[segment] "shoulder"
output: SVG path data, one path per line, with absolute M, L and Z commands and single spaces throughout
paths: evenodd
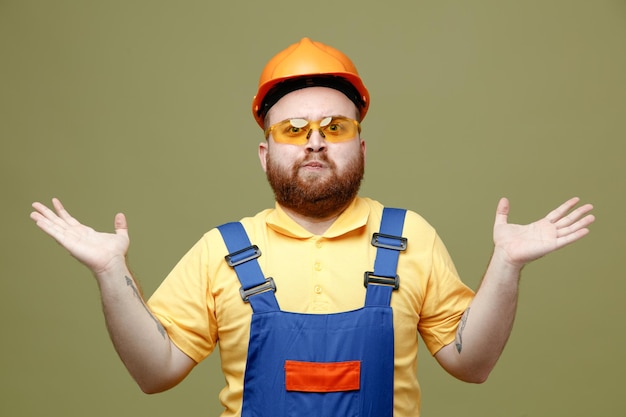
M 403 232 L 411 235 L 432 236 L 436 234 L 435 228 L 423 217 L 413 210 L 401 207 L 397 207 L 389 205 L 385 205 L 378 201 L 370 198 L 360 197 L 361 200 L 370 207 L 370 222 L 380 223 L 384 208 L 396 208 L 405 210 L 406 212 L 404 220 L 404 228 Z
M 276 209 L 267 209 L 263 210 L 254 215 L 242 218 L 238 220 L 234 220 L 220 224 L 205 232 L 201 240 L 210 243 L 216 240 L 222 240 L 222 235 L 220 230 L 226 225 L 232 223 L 239 223 L 243 226 L 247 233 L 252 234 L 258 229 L 265 226 L 268 218 Z

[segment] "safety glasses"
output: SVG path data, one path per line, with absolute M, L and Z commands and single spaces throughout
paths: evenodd
M 326 141 L 335 143 L 350 140 L 356 137 L 361 130 L 359 122 L 349 118 L 341 116 L 328 116 L 318 121 L 311 121 L 300 118 L 288 119 L 277 123 L 269 127 L 265 130 L 265 139 L 271 134 L 275 142 L 280 143 L 298 145 L 306 144 L 313 131 L 317 130 Z

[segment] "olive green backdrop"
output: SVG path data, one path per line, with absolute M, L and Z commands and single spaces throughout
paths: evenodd
M 424 350 L 419 354 L 424 416 L 626 416 L 623 394 L 626 373 L 624 283 L 626 91 L 626 1 L 318 1 L 218 2 L 202 1 L 0 1 L 0 171 L 2 235 L 0 239 L 0 313 L 2 328 L 0 351 L 0 416 L 219 416 L 218 392 L 223 383 L 217 354 L 198 366 L 187 380 L 170 392 L 147 397 L 135 386 L 113 350 L 104 327 L 97 287 L 89 273 L 29 221 L 30 202 L 59 196 L 76 217 L 99 230 L 111 230 L 115 212 L 126 212 L 131 234 L 130 264 L 148 296 L 179 258 L 210 227 L 254 213 L 274 203 L 257 159 L 256 146 L 264 138 L 251 117 L 250 104 L 262 66 L 272 55 L 305 36 L 333 45 L 351 55 L 372 94 L 372 107 L 362 126 L 368 146 L 368 165 L 362 193 L 390 205 L 410 208 L 424 215 L 440 231 L 465 281 L 475 289 L 490 255 L 492 219 L 499 196 L 511 198 L 511 221 L 529 223 L 574 194 L 594 203 L 598 220 L 588 238 L 525 268 L 519 312 L 510 344 L 488 382 L 479 386 L 461 383 L 444 373 Z

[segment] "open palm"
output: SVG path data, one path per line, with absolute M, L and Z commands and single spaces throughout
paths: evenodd
M 103 272 L 117 259 L 125 257 L 129 246 L 128 225 L 125 217 L 122 213 L 115 215 L 115 233 L 102 233 L 80 223 L 67 212 L 59 200 L 55 198 L 53 202 L 54 211 L 42 204 L 37 202 L 32 205 L 34 210 L 31 214 L 31 219 L 36 222 L 37 226 L 53 238 L 73 256 L 95 273 Z
M 579 198 L 573 198 L 565 202 L 538 221 L 526 225 L 508 224 L 509 204 L 507 198 L 502 198 L 498 204 L 494 226 L 493 239 L 496 246 L 503 250 L 506 254 L 510 263 L 520 267 L 530 262 L 576 241 L 585 236 L 590 231 L 587 227 L 595 220 L 594 215 L 588 214 L 594 207 L 590 204 L 586 204 L 575 209 L 573 208 L 580 202 Z

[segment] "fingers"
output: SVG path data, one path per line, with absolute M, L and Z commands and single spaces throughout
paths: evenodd
M 45 206 L 38 202 L 34 202 L 31 207 L 36 211 L 31 212 L 30 216 L 32 220 L 37 221 L 40 217 L 44 217 L 43 216 L 41 212 L 44 210 Z
M 585 227 L 574 230 L 564 232 L 559 231 L 557 241 L 557 248 L 561 248 L 577 241 L 585 236 L 589 233 L 589 229 Z
M 585 233 L 579 237 L 581 237 L 587 234 L 590 231 L 586 228 L 595 221 L 595 216 L 590 214 L 584 215 L 592 208 L 584 206 L 578 209 L 574 212 L 560 221 L 556 223 L 557 227 L 557 233 L 558 237 L 564 237 L 572 234 Z
M 591 215 L 587 215 L 594 207 L 590 204 L 586 204 L 577 208 L 573 211 L 560 219 L 553 223 L 559 228 L 567 228 L 570 226 L 578 224 L 580 221 L 580 219 L 584 219 L 587 221 L 592 220 L 587 225 L 594 221 L 589 218 L 596 219 Z
M 35 215 L 39 215 L 46 218 L 53 216 L 54 216 L 54 214 L 48 207 L 43 204 L 38 202 L 34 202 L 31 207 L 36 211 L 31 214 Z
M 118 213 L 115 217 L 114 222 L 114 226 L 116 234 L 121 235 L 128 236 L 128 226 L 126 218 L 124 214 L 122 213 Z
M 32 203 L 32 206 L 35 211 L 32 212 L 30 216 L 40 227 L 45 224 L 51 225 L 56 223 L 59 219 L 57 215 L 45 205 L 38 202 Z
M 560 235 L 566 235 L 585 228 L 592 223 L 596 218 L 592 215 L 588 214 L 593 208 L 593 204 L 585 204 L 573 210 L 572 209 L 579 203 L 580 199 L 576 197 L 567 201 L 547 215 L 546 219 L 556 227 Z
M 61 211 L 68 215 L 61 203 L 58 199 L 54 198 L 52 200 L 52 204 L 54 211 L 49 208 L 45 205 L 39 202 L 33 202 L 32 206 L 36 211 L 36 212 L 40 214 L 47 219 L 52 221 L 60 217 Z
M 63 227 L 68 224 L 75 225 L 79 223 L 67 213 L 59 200 L 55 198 L 51 201 L 55 211 L 52 210 L 45 205 L 38 202 L 33 203 L 32 206 L 35 211 L 31 213 L 31 218 L 37 223 L 39 227 L 49 230 L 54 226 Z
M 59 199 L 53 197 L 52 202 L 54 211 L 49 208 L 45 205 L 39 202 L 34 202 L 32 206 L 34 210 L 30 215 L 31 219 L 44 231 L 59 240 L 65 232 L 72 229 L 77 230 L 76 226 L 86 227 L 70 215 L 61 203 Z M 128 226 L 126 218 L 123 213 L 118 213 L 115 217 L 114 222 L 114 226 L 116 234 L 123 235 L 128 237 Z
M 65 228 L 65 222 L 61 219 L 51 210 L 46 206 L 38 202 L 36 202 L 31 205 L 35 211 L 32 212 L 30 216 L 33 221 L 35 221 L 37 226 L 43 231 L 58 241 L 62 238 L 63 232 Z
M 66 210 L 58 198 L 53 198 L 52 201 L 53 205 L 58 216 L 65 221 L 70 225 L 77 225 L 80 223 L 70 215 Z
M 502 225 L 508 223 L 508 216 L 510 209 L 510 204 L 507 198 L 504 197 L 499 200 L 496 211 L 495 222 L 494 226 Z
M 558 221 L 577 204 L 580 200 L 577 196 L 568 200 L 552 211 L 546 216 L 546 219 L 552 223 L 556 223 Z
M 568 245 L 580 239 L 589 233 L 588 226 L 592 224 L 595 220 L 595 216 L 589 213 L 593 208 L 593 204 L 585 204 L 575 209 L 574 208 L 581 200 L 576 197 L 567 201 L 547 215 L 546 219 L 552 223 L 556 229 L 558 244 L 559 248 Z

